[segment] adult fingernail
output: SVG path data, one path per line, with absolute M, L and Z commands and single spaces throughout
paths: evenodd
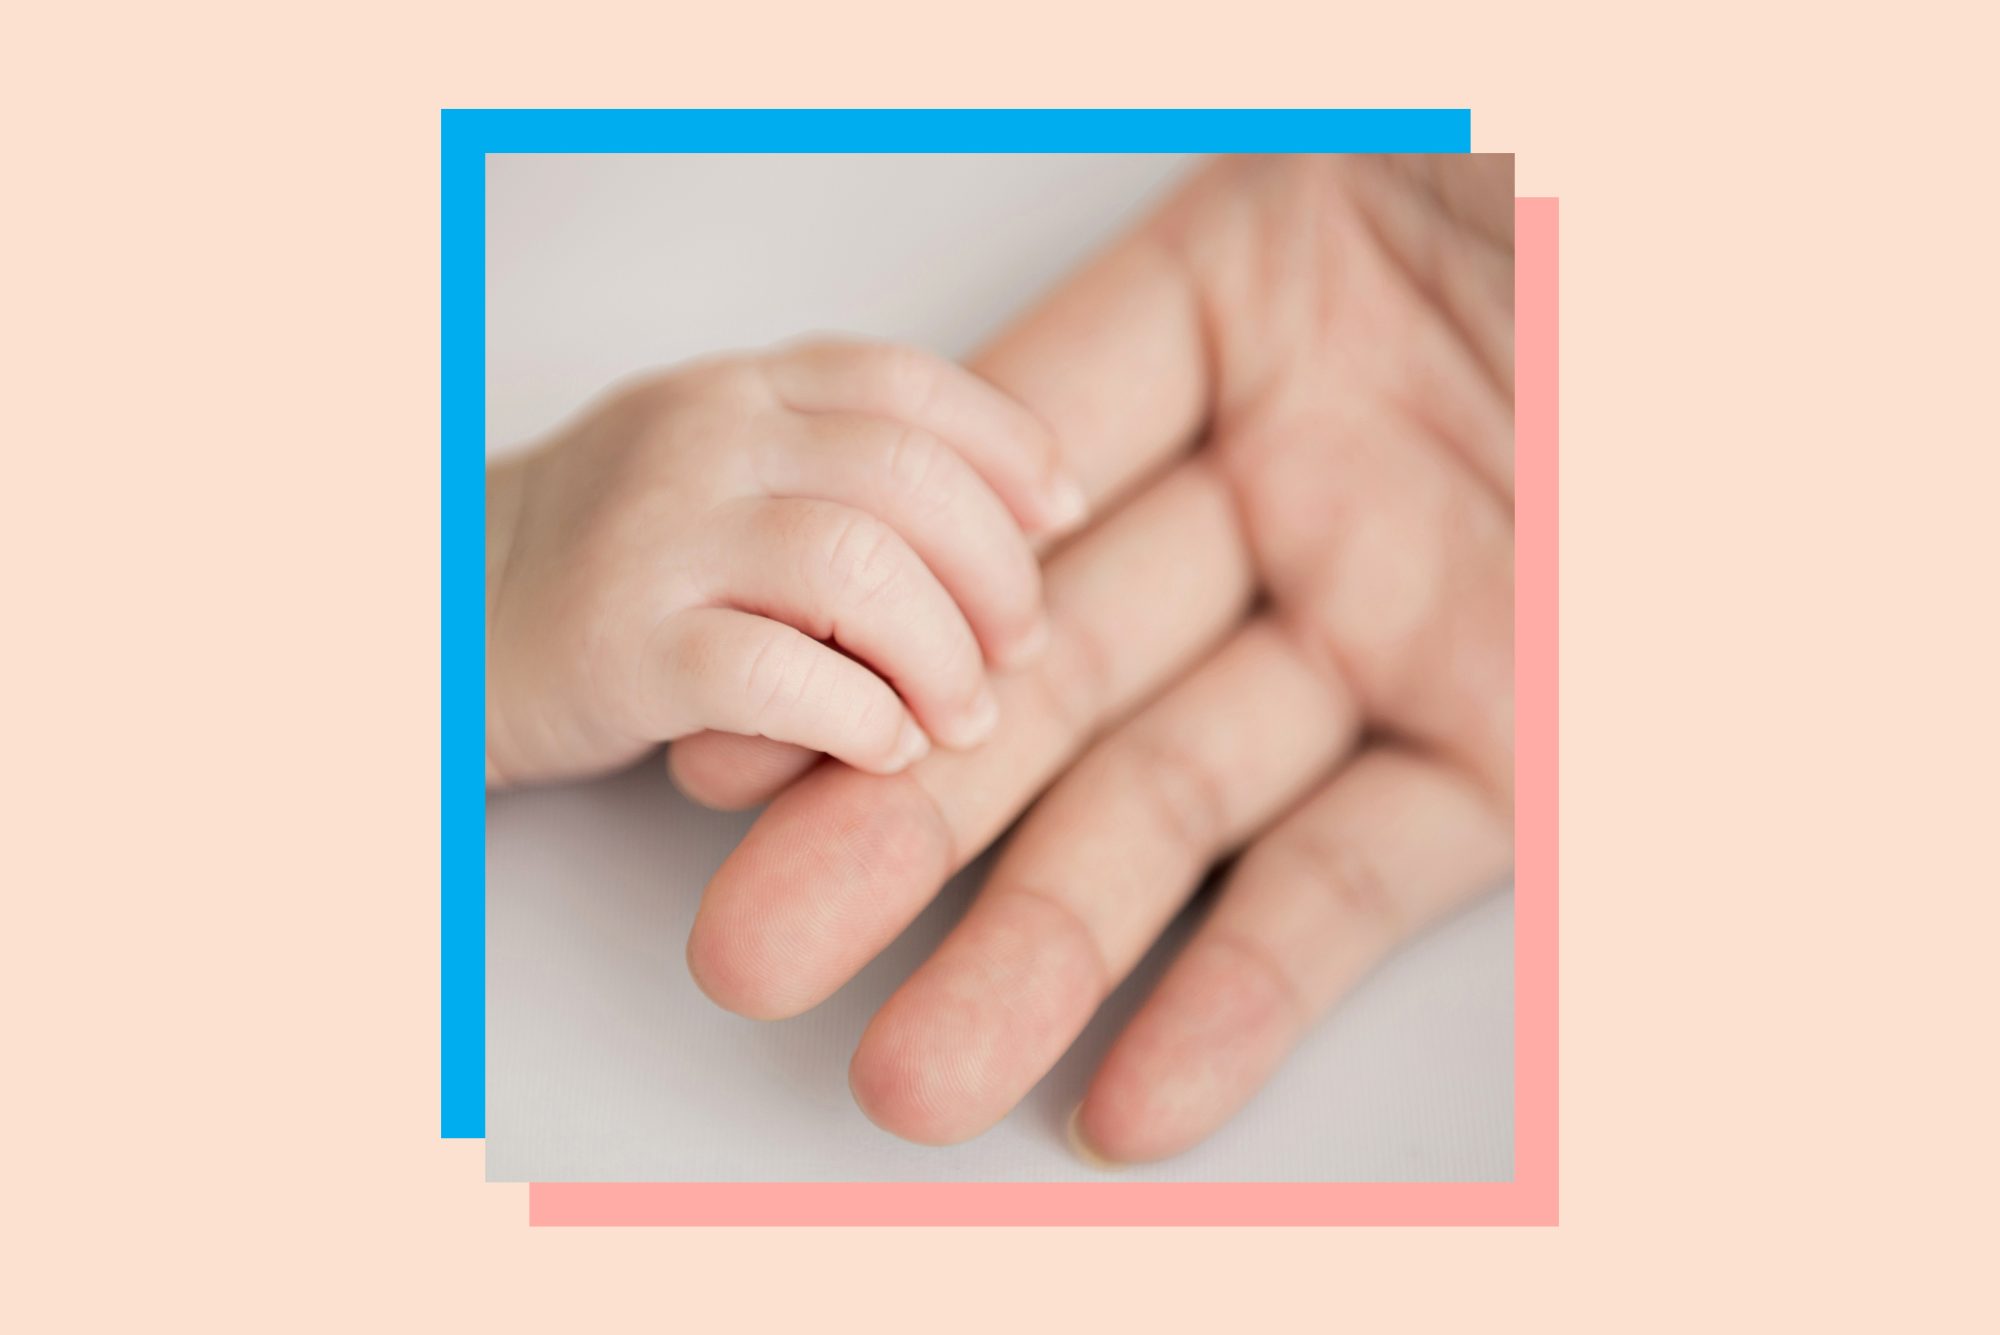
M 896 771 L 901 771 L 922 758 L 930 750 L 930 740 L 921 728 L 912 720 L 906 717 L 899 732 L 892 764 Z
M 1091 1145 L 1082 1131 L 1080 1119 L 1082 1108 L 1080 1103 L 1071 1113 L 1067 1122 L 1067 1137 L 1073 1153 L 1086 1165 L 1100 1172 L 1108 1173 L 1121 1171 L 1124 1166 L 1106 1158 Z
M 1088 507 L 1084 492 L 1076 481 L 1066 476 L 1058 476 L 1051 483 L 1048 494 L 1049 510 L 1049 530 L 1053 532 L 1066 532 L 1080 524 L 1086 516 Z

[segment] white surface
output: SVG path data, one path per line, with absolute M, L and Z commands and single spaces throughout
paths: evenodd
M 810 1015 L 772 1025 L 743 1020 L 714 1008 L 689 981 L 681 955 L 700 889 L 750 820 L 691 807 L 652 765 L 599 783 L 505 795 L 488 800 L 488 1175 L 495 1180 L 1036 1180 L 1093 1177 L 1067 1154 L 1061 1126 L 1101 1055 L 1183 933 L 1171 933 L 1053 1072 L 1003 1124 L 974 1142 L 942 1150 L 907 1145 L 871 1126 L 848 1098 L 844 1068 L 867 1018 L 945 932 L 983 869 L 975 866 L 862 975 Z M 1184 164 L 1168 158 L 493 157 L 488 172 L 489 451 L 539 438 L 622 376 L 709 352 L 833 330 L 910 340 L 959 356 L 1144 208 Z M 1494 894 L 1391 961 L 1305 1043 L 1286 1070 L 1232 1126 L 1194 1153 L 1128 1176 L 1180 1180 L 1493 1180 L 1512 1176 L 1512 897 Z

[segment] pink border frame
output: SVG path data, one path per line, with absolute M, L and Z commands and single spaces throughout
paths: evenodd
M 536 1183 L 529 1186 L 529 1223 L 536 1226 L 915 1225 L 1555 1225 L 1559 1214 L 1558 1161 L 1558 200 L 1541 198 L 1516 201 L 1516 543 L 1517 808 L 1516 813 L 1516 1112 L 1515 1179 L 1496 1183 Z

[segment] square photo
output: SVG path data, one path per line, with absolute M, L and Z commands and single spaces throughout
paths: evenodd
M 543 1182 L 1507 1182 L 1516 1175 L 1514 178 L 1510 155 L 491 154 L 486 161 L 486 1164 L 492 1180 Z

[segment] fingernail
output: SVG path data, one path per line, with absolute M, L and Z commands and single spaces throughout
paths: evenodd
M 1067 1122 L 1067 1137 L 1073 1153 L 1087 1166 L 1100 1172 L 1112 1173 L 1122 1171 L 1124 1166 L 1106 1158 L 1089 1144 L 1082 1131 L 1080 1121 L 1082 1106 L 1080 1103 L 1071 1113 Z
M 896 772 L 904 769 L 922 758 L 930 750 L 930 739 L 912 719 L 904 718 L 892 762 Z
M 1036 622 L 1033 628 L 1023 636 L 997 666 L 1009 671 L 1025 667 L 1040 657 L 1047 649 L 1051 634 L 1047 616 L 1041 616 Z
M 1051 483 L 1048 494 L 1049 516 L 1048 530 L 1052 532 L 1066 532 L 1080 524 L 1086 516 L 1088 507 L 1084 492 L 1076 481 L 1066 476 L 1058 476 Z

